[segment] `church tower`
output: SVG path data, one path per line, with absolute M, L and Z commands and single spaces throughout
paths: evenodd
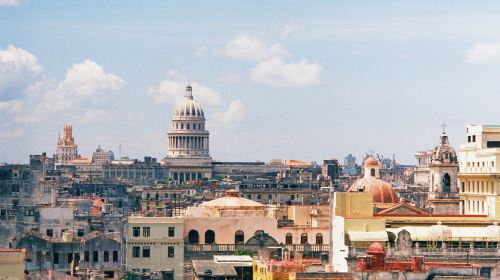
M 430 172 L 430 181 L 429 198 L 448 198 L 450 195 L 458 193 L 457 181 L 458 167 L 458 163 L 457 156 L 453 147 L 449 145 L 448 135 L 444 131 L 440 137 L 440 144 L 434 148 L 432 152 L 431 162 L 429 166 Z
M 58 165 L 64 164 L 79 157 L 76 144 L 74 138 L 72 134 L 72 126 L 65 124 L 62 138 L 59 134 L 59 137 L 56 149 L 56 153 L 54 156 L 55 160 L 55 164 L 60 164 Z
M 458 196 L 459 189 L 457 184 L 458 180 L 458 161 L 456 153 L 453 147 L 449 143 L 448 136 L 445 131 L 443 126 L 443 132 L 440 137 L 439 145 L 432 150 L 431 160 L 429 166 L 429 175 L 430 179 L 427 205 L 433 209 L 433 214 L 459 214 L 460 210 L 460 200 Z

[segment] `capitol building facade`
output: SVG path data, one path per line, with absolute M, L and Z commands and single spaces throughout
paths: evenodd
M 168 133 L 167 155 L 161 162 L 168 167 L 168 177 L 174 181 L 181 182 L 200 180 L 207 178 L 211 178 L 212 172 L 212 160 L 209 153 L 209 132 L 205 128 L 206 121 L 203 110 L 199 102 L 193 98 L 192 88 L 188 83 L 185 95 L 184 100 L 177 105 L 172 116 L 172 126 Z

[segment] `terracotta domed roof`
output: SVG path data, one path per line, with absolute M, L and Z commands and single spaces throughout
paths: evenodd
M 264 209 L 267 207 L 262 204 L 249 199 L 243 198 L 238 196 L 238 191 L 234 190 L 226 191 L 226 196 L 209 201 L 201 203 L 200 206 L 208 208 L 226 209 L 243 210 L 259 210 Z
M 348 192 L 367 192 L 372 193 L 374 203 L 399 203 L 399 199 L 396 192 L 390 185 L 390 184 L 380 179 L 374 178 L 376 177 L 365 177 L 357 180 L 353 184 L 348 190 Z
M 374 165 L 378 166 L 379 165 L 378 161 L 374 158 L 375 157 L 369 156 L 364 162 L 365 167 L 367 165 L 373 166 Z
M 384 253 L 385 251 L 384 246 L 379 242 L 373 242 L 368 248 L 367 252 L 370 253 Z

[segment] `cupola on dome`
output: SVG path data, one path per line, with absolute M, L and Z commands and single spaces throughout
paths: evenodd
M 197 101 L 193 99 L 192 91 L 192 87 L 189 85 L 186 86 L 186 91 L 185 98 L 182 102 L 177 105 L 174 111 L 174 117 L 204 117 L 204 112 L 201 106 Z

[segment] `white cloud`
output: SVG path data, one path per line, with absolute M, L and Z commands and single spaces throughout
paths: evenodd
M 465 61 L 470 63 L 481 64 L 500 64 L 500 44 L 479 43 L 475 45 L 470 49 L 465 52 Z
M 67 69 L 66 75 L 63 81 L 59 82 L 42 79 L 36 82 L 31 84 L 24 90 L 25 94 L 18 99 L 0 104 L 0 112 L 3 111 L 5 117 L 13 120 L 19 123 L 33 123 L 52 120 L 61 120 L 70 121 L 75 120 L 86 123 L 111 118 L 110 114 L 105 112 L 109 111 L 110 101 L 119 91 L 124 83 L 123 79 L 116 75 L 105 71 L 103 67 L 91 60 L 86 60 Z
M 60 90 L 65 91 L 74 96 L 88 98 L 116 92 L 122 87 L 124 80 L 115 74 L 105 72 L 104 68 L 93 61 L 89 60 L 85 60 L 83 63 L 75 64 L 69 69 L 67 71 L 65 79 L 59 86 Z
M 21 112 L 23 108 L 23 105 L 21 101 L 17 100 L 11 100 L 9 101 L 0 101 L 0 112 L 15 113 Z
M 5 143 L 19 138 L 24 135 L 24 130 L 20 128 L 12 128 L 14 129 L 10 129 L 2 130 L 2 133 L 0 133 L 0 143 Z
M 286 63 L 278 56 L 267 61 L 259 62 L 250 72 L 251 79 L 257 82 L 270 85 L 282 87 L 293 87 L 310 85 L 320 83 L 320 74 L 323 68 L 317 63 L 310 63 L 304 59 L 297 63 Z
M 23 3 L 25 1 L 19 0 L 0 0 L 0 6 L 8 6 L 10 7 L 19 5 Z
M 242 79 L 240 75 L 236 74 L 225 74 L 219 78 L 219 82 L 220 81 L 226 84 L 236 84 L 240 82 L 241 82 Z
M 42 68 L 38 63 L 37 59 L 34 55 L 27 51 L 10 45 L 6 49 L 0 50 L 0 99 L 13 99 L 18 98 L 23 94 L 26 87 L 38 81 L 42 78 Z
M 87 110 L 76 116 L 76 119 L 81 123 L 90 123 L 98 121 L 101 122 L 108 121 L 112 121 L 116 119 L 116 115 L 112 112 L 107 110 L 100 109 L 96 109 L 98 110 Z
M 179 102 L 183 97 L 185 93 L 185 89 L 187 84 L 185 76 L 174 70 L 168 72 L 169 78 L 160 82 L 157 86 L 149 87 L 148 94 L 152 96 L 155 102 L 159 103 L 170 102 Z M 190 83 L 193 89 L 193 95 L 195 99 L 200 100 L 200 102 L 212 105 L 219 105 L 221 102 L 221 96 L 219 92 L 211 88 L 195 82 L 196 83 Z
M 275 28 L 278 34 L 281 38 L 289 38 L 294 36 L 303 34 L 308 33 L 308 29 L 305 25 L 299 24 L 295 22 L 291 22 L 281 25 L 280 25 Z
M 242 102 L 238 100 L 235 100 L 230 103 L 227 111 L 223 112 L 219 112 L 215 113 L 215 121 L 220 123 L 224 125 L 228 125 L 232 126 L 235 125 L 241 121 L 241 120 L 244 116 L 246 112 Z
M 71 68 L 67 69 L 66 75 L 64 80 L 58 84 L 56 88 L 48 91 L 44 94 L 42 103 L 38 106 L 44 109 L 50 109 L 54 111 L 63 111 L 77 107 L 92 109 L 92 108 L 105 106 L 109 99 L 115 95 L 121 88 L 124 82 L 122 78 L 112 73 L 107 73 L 102 66 L 91 60 L 87 60 L 78 64 L 74 64 Z
M 276 44 L 269 45 L 263 42 L 256 37 L 246 34 L 237 37 L 231 41 L 222 49 L 216 50 L 215 53 L 231 58 L 241 60 L 253 60 L 257 61 L 274 57 L 281 57 L 286 58 L 291 57 L 291 53 L 285 48 L 279 44 L 275 43 Z
M 208 48 L 204 46 L 202 46 L 198 48 L 195 52 L 195 56 L 200 57 L 205 56 L 207 53 L 208 52 Z

